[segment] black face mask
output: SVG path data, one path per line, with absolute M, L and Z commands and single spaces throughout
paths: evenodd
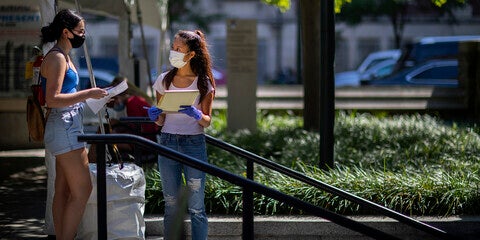
M 69 30 L 74 36 L 74 38 L 72 39 L 68 38 L 72 46 L 72 48 L 78 48 L 82 46 L 85 40 L 85 34 L 84 36 L 80 36 L 72 32 L 74 31 L 70 30 Z

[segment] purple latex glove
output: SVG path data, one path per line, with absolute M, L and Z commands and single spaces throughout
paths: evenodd
M 144 107 L 144 109 L 147 109 L 148 113 L 148 115 L 151 121 L 156 121 L 161 113 L 163 112 L 163 110 L 158 108 L 154 106 L 153 106 L 149 108 L 148 107 Z
M 180 106 L 180 110 L 178 112 L 184 113 L 198 121 L 199 120 L 202 118 L 202 112 L 196 108 L 192 106 L 185 105 L 181 105 L 183 106 Z

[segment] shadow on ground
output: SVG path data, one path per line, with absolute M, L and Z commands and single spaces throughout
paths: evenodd
M 0 239 L 45 239 L 46 236 L 43 231 L 45 209 L 47 178 L 47 174 L 43 157 L 0 157 L 0 191 L 2 196 L 0 203 Z

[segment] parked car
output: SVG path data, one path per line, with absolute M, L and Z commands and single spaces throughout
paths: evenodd
M 403 69 L 412 67 L 422 62 L 434 59 L 458 59 L 459 47 L 459 43 L 463 41 L 480 40 L 480 35 L 467 35 L 463 36 L 441 36 L 423 37 L 412 43 L 407 43 L 402 49 L 402 54 L 397 63 L 393 71 L 396 72 L 403 70 Z
M 369 54 L 362 62 L 356 70 L 350 71 L 340 72 L 335 74 L 335 87 L 350 86 L 360 86 L 360 76 L 363 74 L 368 72 L 371 68 L 377 64 L 386 60 L 397 60 L 400 56 L 402 52 L 398 49 L 389 50 L 374 52 Z
M 458 87 L 458 60 L 431 60 L 402 70 L 397 73 L 382 78 L 366 81 L 362 81 L 362 85 L 423 85 L 445 87 Z
M 212 68 L 212 73 L 215 80 L 216 85 L 225 85 L 227 80 L 226 79 L 226 75 L 224 71 L 220 70 L 221 69 Z
M 376 64 L 360 75 L 360 82 L 363 82 L 388 76 L 392 73 L 394 68 L 397 61 L 397 60 L 393 59 L 389 59 L 383 61 Z
M 115 75 L 110 72 L 103 70 L 94 69 L 93 71 L 94 77 L 95 75 L 96 86 L 101 88 L 105 88 L 106 87 L 112 82 L 115 77 Z M 90 77 L 88 70 L 89 69 L 77 69 L 79 77 L 79 90 L 81 90 L 91 88 Z

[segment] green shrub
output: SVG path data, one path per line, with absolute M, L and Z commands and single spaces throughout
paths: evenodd
M 478 214 L 480 210 L 480 139 L 478 127 L 448 123 L 427 115 L 404 115 L 379 117 L 368 114 L 348 114 L 340 111 L 336 116 L 334 132 L 334 158 L 335 166 L 330 171 L 324 171 L 318 168 L 319 150 L 319 134 L 302 130 L 302 118 L 294 115 L 266 115 L 259 113 L 257 121 L 258 128 L 256 132 L 242 131 L 232 132 L 226 131 L 226 119 L 224 113 L 216 112 L 212 125 L 207 131 L 208 134 L 331 185 L 397 211 L 410 215 L 422 215 L 443 216 L 463 214 Z M 272 171 L 256 164 L 255 169 L 255 180 L 263 184 L 311 203 L 344 214 L 376 214 L 369 209 L 362 208 L 356 204 Z M 242 189 L 215 177 L 207 175 L 206 200 L 207 212 L 215 214 L 241 214 L 242 206 Z M 238 175 L 245 176 L 245 160 L 208 145 L 209 162 Z M 163 200 L 159 175 L 155 168 L 147 171 L 147 213 L 159 213 L 163 211 Z M 259 194 L 255 194 L 255 214 L 302 214 L 302 212 Z

